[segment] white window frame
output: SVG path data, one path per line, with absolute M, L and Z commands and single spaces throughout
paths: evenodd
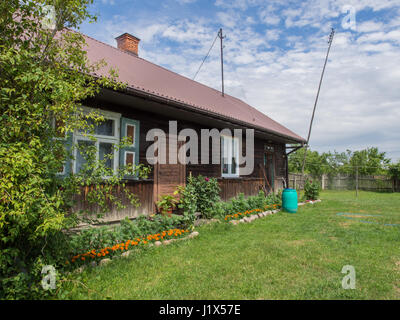
M 114 136 L 109 136 L 93 134 L 93 137 L 96 138 L 95 145 L 97 150 L 96 155 L 96 160 L 99 161 L 99 147 L 100 143 L 112 143 L 117 146 L 120 142 L 120 126 L 121 114 L 113 112 L 96 109 L 82 106 L 82 108 L 84 113 L 96 112 L 102 116 L 107 120 L 113 120 L 115 125 L 114 130 Z M 76 147 L 78 145 L 78 141 L 93 141 L 89 136 L 77 130 L 75 130 L 73 137 L 73 143 Z M 118 169 L 119 165 L 119 150 L 116 148 L 114 148 L 113 167 L 113 172 L 116 173 Z M 74 158 L 72 166 L 72 170 L 75 175 L 77 172 L 77 160 L 78 148 L 75 148 L 74 153 Z
M 240 143 L 239 138 L 230 136 L 231 135 L 221 135 L 221 176 L 223 177 L 232 178 L 236 178 L 240 176 L 239 167 L 239 151 Z M 236 160 L 236 173 L 230 173 L 232 172 L 224 173 L 223 170 L 223 158 L 225 150 L 222 148 L 222 144 L 223 145 L 225 149 L 225 145 L 228 140 L 230 142 L 227 144 L 228 150 L 227 148 L 228 158 L 227 156 L 228 161 L 228 166 L 229 164 L 230 164 L 232 169 L 232 163 L 230 163 L 231 161 L 233 153 L 232 148 L 232 141 L 234 141 L 236 146 L 235 158 Z M 225 141 L 222 143 L 223 138 Z M 228 167 L 228 171 L 229 169 L 229 165 Z

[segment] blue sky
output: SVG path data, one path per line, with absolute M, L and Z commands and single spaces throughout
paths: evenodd
M 355 149 L 377 146 L 395 160 L 400 160 L 400 0 L 307 0 L 303 1 L 281 0 L 234 0 L 230 1 L 182 0 L 150 1 L 122 0 L 96 0 L 90 9 L 99 16 L 96 24 L 83 24 L 80 31 L 99 40 L 115 46 L 115 37 L 127 31 L 140 38 L 139 56 L 186 76 L 192 79 L 221 26 L 226 34 L 224 53 L 225 87 L 226 91 L 250 104 L 302 136 L 306 137 L 319 79 L 326 53 L 328 36 L 332 26 L 336 32 L 323 84 L 310 142 L 311 148 L 319 151 Z M 196 80 L 216 89 L 220 88 L 219 46 L 217 42 Z

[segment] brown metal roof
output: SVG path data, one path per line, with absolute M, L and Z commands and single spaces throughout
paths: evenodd
M 260 128 L 268 132 L 271 132 L 298 142 L 306 142 L 303 138 L 293 132 L 254 108 L 242 101 L 227 94 L 223 97 L 220 92 L 216 90 L 166 69 L 162 67 L 94 39 L 88 36 L 84 35 L 87 45 L 87 52 L 89 60 L 93 62 L 103 59 L 107 62 L 108 66 L 98 71 L 97 74 L 106 76 L 110 67 L 114 68 L 118 70 L 119 80 L 126 83 L 133 89 L 141 91 L 172 100 L 227 118 L 231 121 L 245 122 L 250 127 Z

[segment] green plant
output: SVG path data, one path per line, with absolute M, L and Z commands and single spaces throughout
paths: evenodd
M 389 165 L 389 171 L 388 169 L 389 176 L 393 179 L 400 179 L 400 161 L 398 161 L 397 164 L 392 163 L 394 164 Z
M 220 188 L 218 182 L 216 178 L 210 178 L 201 175 L 194 177 L 189 177 L 188 181 L 188 185 L 193 186 L 196 197 L 196 201 L 197 211 L 201 212 L 204 217 L 208 218 L 212 216 L 215 204 L 220 200 Z
M 316 181 L 312 181 L 307 179 L 307 180 L 304 187 L 304 196 L 306 200 L 317 200 L 320 192 L 320 187 L 318 182 Z
M 173 195 L 162 195 L 159 201 L 157 201 L 157 206 L 160 211 L 163 215 L 167 214 L 171 215 L 172 214 L 172 210 L 175 208 L 178 201 Z
M 191 182 L 192 176 L 189 176 L 187 186 L 178 186 L 174 194 L 179 197 L 178 208 L 183 209 L 183 218 L 185 222 L 187 228 L 192 228 L 196 217 L 195 215 L 197 208 L 197 200 L 196 191 L 194 186 Z
M 244 198 L 244 194 L 243 193 L 239 193 L 237 196 L 237 197 L 231 199 L 231 201 L 233 212 L 238 212 L 245 211 L 249 209 L 250 209 L 249 206 L 248 200 Z

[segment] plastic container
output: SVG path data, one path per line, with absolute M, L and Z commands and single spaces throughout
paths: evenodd
M 282 206 L 283 210 L 289 213 L 295 213 L 297 212 L 298 204 L 298 200 L 297 191 L 294 189 L 291 189 L 287 188 L 283 190 L 282 197 Z

